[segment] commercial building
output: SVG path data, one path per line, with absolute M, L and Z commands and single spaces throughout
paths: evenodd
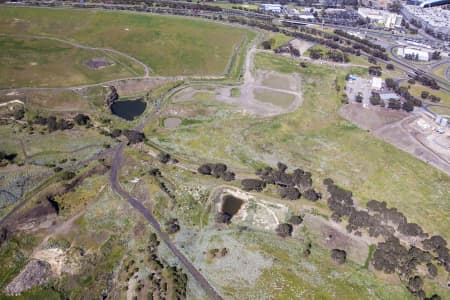
M 358 13 L 361 18 L 368 19 L 371 21 L 369 22 L 375 23 L 386 28 L 396 28 L 401 26 L 402 21 L 403 17 L 399 15 L 388 11 L 372 9 L 370 8 L 359 8 Z
M 264 11 L 265 12 L 276 13 L 278 14 L 282 12 L 283 10 L 283 8 L 281 4 L 260 4 L 260 10 Z
M 399 47 L 396 54 L 404 58 L 408 58 L 414 60 L 425 61 L 429 61 L 431 57 L 431 53 L 427 51 L 416 48 L 410 47 Z
M 392 99 L 396 100 L 400 100 L 400 98 L 397 94 L 389 92 L 384 92 L 386 93 L 380 93 L 380 99 L 384 101 L 386 103 L 387 103 Z
M 446 41 L 450 40 L 450 10 L 444 9 L 441 7 L 423 7 L 412 5 L 404 5 L 401 10 L 402 14 L 407 21 L 411 21 L 413 19 L 420 22 L 424 30 L 438 38 Z

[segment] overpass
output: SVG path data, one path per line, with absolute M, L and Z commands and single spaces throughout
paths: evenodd
M 450 0 L 425 0 L 424 2 L 420 3 L 420 5 L 419 6 L 423 8 L 430 7 L 438 6 L 443 5 L 450 4 Z

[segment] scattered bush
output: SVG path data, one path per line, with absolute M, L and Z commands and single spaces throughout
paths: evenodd
M 260 192 L 265 188 L 266 184 L 264 181 L 257 179 L 244 179 L 241 181 L 242 187 L 242 189 L 246 191 L 255 191 Z
M 110 135 L 112 136 L 110 137 L 117 138 L 122 135 L 122 130 L 118 129 L 114 129 L 111 133 Z
M 160 152 L 157 157 L 158 159 L 161 163 L 165 164 L 169 162 L 171 157 L 170 154 L 164 152 Z
M 294 225 L 298 225 L 302 223 L 303 222 L 303 218 L 300 216 L 296 215 L 289 217 L 288 223 L 290 223 Z
M 138 131 L 132 130 L 125 130 L 124 129 L 123 134 L 128 140 L 128 145 L 140 143 L 144 141 L 145 141 L 146 138 L 144 134 Z
M 281 198 L 287 198 L 290 200 L 297 200 L 301 197 L 301 193 L 299 192 L 297 188 L 293 187 L 279 187 L 278 190 L 278 192 Z
M 86 115 L 82 114 L 77 114 L 74 119 L 74 120 L 76 124 L 81 126 L 82 125 L 87 125 L 90 121 L 90 117 Z
M 71 171 L 64 171 L 61 175 L 61 179 L 66 181 L 69 180 L 73 179 L 76 175 L 77 174 Z
M 303 197 L 310 201 L 312 201 L 314 202 L 320 199 L 321 197 L 320 193 L 318 193 L 313 189 L 308 189 L 303 193 Z
M 282 223 L 277 226 L 276 231 L 279 236 L 284 237 L 291 236 L 293 230 L 293 226 L 290 224 L 286 223 Z

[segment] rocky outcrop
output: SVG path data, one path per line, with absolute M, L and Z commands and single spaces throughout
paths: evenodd
M 38 260 L 31 260 L 20 273 L 20 274 L 13 279 L 6 287 L 4 291 L 7 295 L 18 295 L 25 291 L 30 289 L 36 286 L 44 284 L 48 282 L 52 274 L 50 265 L 46 262 Z
M 109 93 L 106 95 L 105 100 L 105 108 L 106 106 L 109 110 L 110 109 L 112 104 L 117 100 L 119 99 L 119 94 L 117 93 L 117 89 L 113 86 L 109 86 Z

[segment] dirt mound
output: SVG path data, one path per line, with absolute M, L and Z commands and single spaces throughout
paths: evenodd
M 18 295 L 25 291 L 30 289 L 36 286 L 44 284 L 49 280 L 52 274 L 50 266 L 48 263 L 38 260 L 31 260 L 26 266 L 20 273 L 18 276 L 13 279 L 13 281 L 8 284 L 4 290 L 6 294 L 11 295 Z

